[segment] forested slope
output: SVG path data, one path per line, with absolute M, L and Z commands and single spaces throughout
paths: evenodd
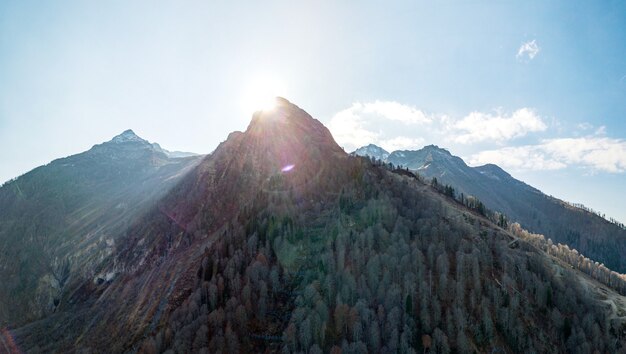
M 604 301 L 606 295 L 582 285 L 581 274 L 461 204 L 409 174 L 389 170 L 366 159 L 346 155 L 336 144 L 327 129 L 299 108 L 281 99 L 276 110 L 257 113 L 245 133 L 234 133 L 132 227 L 98 271 L 116 274 L 104 283 L 86 282 L 49 318 L 12 331 L 20 348 L 35 351 L 68 351 L 168 353 L 271 352 L 341 353 L 449 352 L 623 352 L 624 323 Z M 624 299 L 610 289 L 605 289 L 613 298 Z
M 575 207 L 559 199 L 549 196 L 534 188 L 516 179 L 496 165 L 491 164 L 475 167 L 467 166 L 463 160 L 446 150 L 432 144 L 416 151 L 394 151 L 383 160 L 398 166 L 405 166 L 427 178 L 436 178 L 441 183 L 453 186 L 458 194 L 463 193 L 477 197 L 490 209 L 503 213 L 511 220 L 520 223 L 524 228 L 552 239 L 556 243 L 563 243 L 616 271 L 626 274 L 626 229 L 604 219 L 598 215 L 583 209 Z M 372 145 L 356 150 L 354 154 L 367 155 L 378 150 L 376 146 Z M 381 154 L 372 154 L 377 157 Z

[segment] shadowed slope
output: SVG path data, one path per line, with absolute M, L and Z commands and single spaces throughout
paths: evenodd
M 197 162 L 199 158 L 172 159 L 153 149 L 149 143 L 128 130 L 109 141 L 95 146 L 86 152 L 53 161 L 47 165 L 39 167 L 7 183 L 0 188 L 0 280 L 0 323 L 22 323 L 55 312 L 68 283 L 73 280 L 93 277 L 93 270 L 101 260 L 111 254 L 118 235 L 153 201 L 163 196 L 172 185 Z
M 145 216 L 128 229 L 124 241 L 116 244 L 116 252 L 97 270 L 98 278 L 111 280 L 100 283 L 89 281 L 83 283 L 78 291 L 69 294 L 69 302 L 61 304 L 58 319 L 80 309 L 89 319 L 86 327 L 72 328 L 76 339 L 85 345 L 106 341 L 106 338 L 92 337 L 89 333 L 104 331 L 122 339 L 116 344 L 129 345 L 162 321 L 161 317 L 176 309 L 196 285 L 196 271 L 207 248 L 239 229 L 239 222 L 263 210 L 270 211 L 276 215 L 294 215 L 299 217 L 336 199 L 349 177 L 349 166 L 360 162 L 348 159 L 347 155 L 335 142 L 327 128 L 298 107 L 278 97 L 275 109 L 255 113 L 246 131 L 233 133 L 187 175 Z

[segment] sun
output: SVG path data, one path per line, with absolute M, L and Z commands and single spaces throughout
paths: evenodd
M 276 105 L 276 97 L 279 96 L 283 97 L 286 96 L 286 86 L 282 80 L 272 76 L 265 75 L 252 78 L 245 87 L 245 90 L 242 99 L 242 108 L 248 113 L 253 113 L 257 111 L 265 111 L 272 110 Z

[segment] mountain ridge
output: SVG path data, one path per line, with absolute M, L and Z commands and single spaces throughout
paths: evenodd
M 0 302 L 0 319 L 11 321 L 23 321 L 41 317 L 54 311 L 57 306 L 61 293 L 74 276 L 87 276 L 103 257 L 111 253 L 120 230 L 140 214 L 151 201 L 163 195 L 183 173 L 197 162 L 197 157 L 173 159 L 153 149 L 149 143 L 129 130 L 104 143 L 95 145 L 85 152 L 54 160 L 4 184 L 0 190 L 0 275 L 4 281 L 0 295 L 6 301 Z M 21 262 L 12 262 L 16 255 Z M 31 259 L 41 259 L 38 263 Z
M 407 172 L 344 153 L 324 126 L 307 113 L 285 100 L 274 109 L 257 112 L 245 132 L 235 132 L 180 178 L 170 190 L 127 227 L 90 278 L 74 278 L 53 315 L 12 330 L 16 343 L 26 351 L 63 352 L 161 352 L 383 352 L 491 352 L 494 348 L 514 352 L 591 349 L 616 353 L 623 345 L 616 339 L 626 328 L 621 314 L 623 296 L 591 280 L 583 282 L 583 274 L 550 256 L 546 252 L 459 203 Z
M 542 234 L 556 242 L 567 244 L 595 260 L 620 273 L 626 273 L 626 258 L 622 256 L 626 251 L 626 230 L 597 215 L 588 212 L 582 209 L 576 209 L 568 203 L 556 198 L 546 195 L 539 190 L 515 178 L 495 164 L 487 164 L 482 166 L 470 167 L 459 157 L 453 155 L 448 151 L 432 144 L 419 150 L 392 152 L 386 161 L 415 171 L 428 178 L 436 178 L 439 182 L 453 186 L 457 193 L 476 196 L 491 209 L 505 214 L 509 219 L 519 222 L 527 230 Z

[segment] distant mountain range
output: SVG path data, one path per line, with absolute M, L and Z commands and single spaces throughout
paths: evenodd
M 626 279 L 563 246 L 557 246 L 514 225 L 502 228 L 474 207 L 457 201 L 408 171 L 344 153 L 325 126 L 288 100 L 278 98 L 273 109 L 256 112 L 245 132 L 234 132 L 209 155 L 174 159 L 129 131 L 84 153 L 42 166 L 0 188 L 0 298 L 4 328 L 0 328 L 0 351 L 16 352 L 197 353 L 340 353 L 603 352 L 616 353 L 625 350 L 626 320 Z M 423 154 L 429 165 L 419 170 L 439 171 L 444 178 L 454 166 L 473 174 L 458 180 L 506 178 L 496 169 L 471 169 L 445 151 L 432 146 Z M 388 157 L 417 160 L 405 152 Z
M 430 145 L 418 150 L 400 150 L 389 153 L 376 145 L 371 144 L 352 152 L 356 155 L 373 157 L 379 160 L 408 168 L 429 179 L 436 178 L 439 182 L 453 186 L 458 193 L 476 196 L 490 209 L 504 213 L 510 220 L 519 222 L 523 227 L 533 232 L 544 234 L 555 242 L 564 243 L 595 260 L 618 272 L 626 273 L 626 230 L 592 213 L 576 207 L 556 198 L 549 196 L 517 179 L 493 163 L 476 167 L 469 167 L 462 159 L 435 145 Z

